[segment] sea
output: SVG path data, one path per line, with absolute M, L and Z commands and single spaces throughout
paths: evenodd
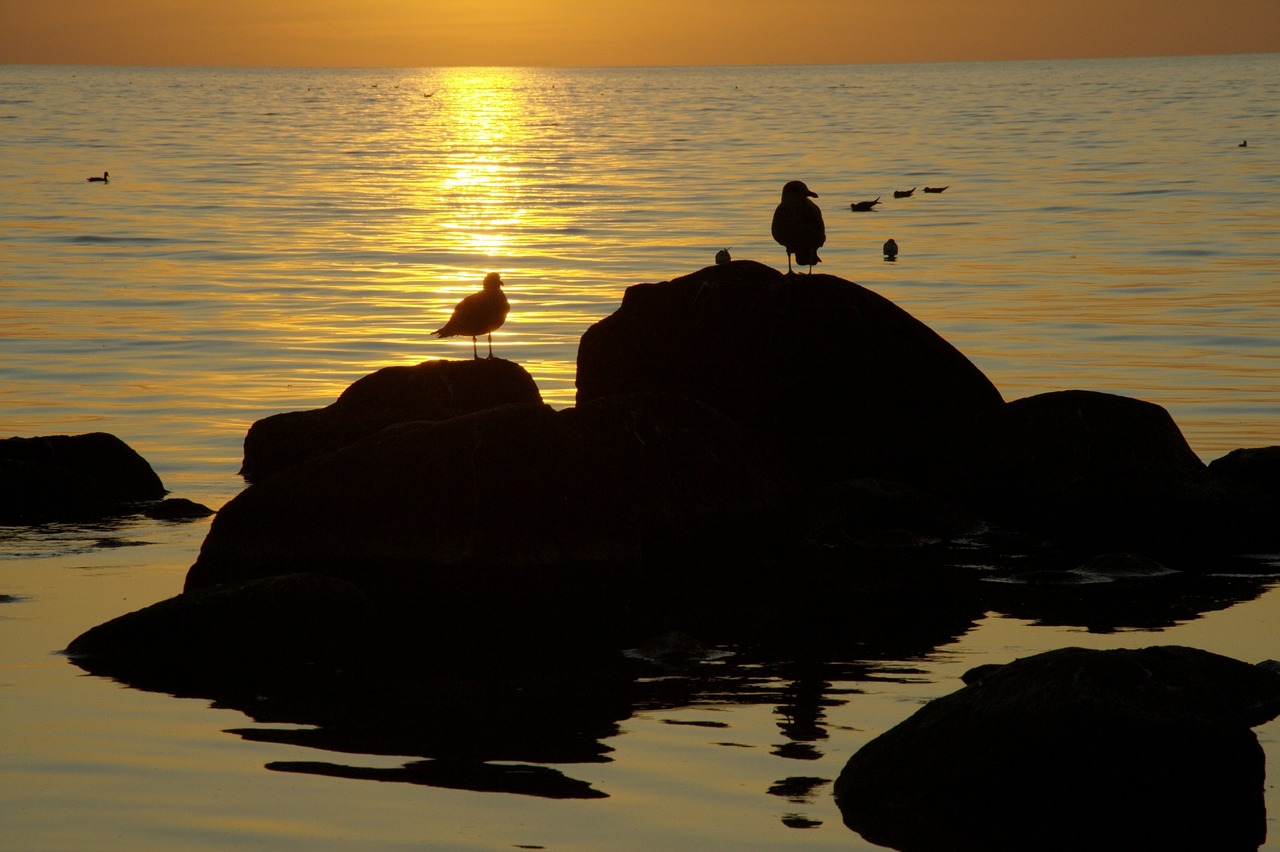
M 524 365 L 551 406 L 574 405 L 577 340 L 637 283 L 669 280 L 712 264 L 717 250 L 787 269 L 768 226 L 784 182 L 802 179 L 819 197 L 828 235 L 818 268 L 883 294 L 953 343 L 1010 399 L 1079 388 L 1142 398 L 1166 408 L 1203 461 L 1280 439 L 1280 54 L 1170 58 L 776 67 L 303 69 L 0 66 L 0 437 L 112 432 L 144 455 L 172 494 L 218 508 L 245 487 L 238 473 L 246 429 L 263 416 L 329 405 L 352 381 L 387 366 L 472 356 L 470 339 L 432 336 L 489 271 L 502 273 L 512 314 L 491 339 L 495 355 Z M 592 719 L 586 752 L 498 751 L 488 769 L 557 774 L 594 793 L 560 797 L 437 779 L 429 748 L 399 754 L 307 734 L 305 715 L 264 718 L 241 706 L 141 690 L 83 672 L 59 652 L 84 629 L 179 593 L 209 524 L 129 519 L 0 529 L 0 845 L 15 849 L 815 850 L 877 848 L 843 825 L 831 788 L 849 755 L 933 698 L 957 690 L 966 669 L 1061 647 L 1194 646 L 1251 662 L 1280 657 L 1280 556 L 1255 553 L 1249 572 L 1234 562 L 1171 593 L 1128 589 L 1135 610 L 1031 606 L 999 594 L 929 641 L 864 643 L 798 667 L 762 664 L 732 643 L 636 682 L 637 699 Z M 1268 757 L 1269 848 L 1280 849 L 1280 721 L 1255 729 Z M 771 346 L 809 347 L 804 329 L 782 329 Z M 901 253 L 889 262 L 880 247 L 892 237 Z M 871 213 L 850 204 L 879 199 Z

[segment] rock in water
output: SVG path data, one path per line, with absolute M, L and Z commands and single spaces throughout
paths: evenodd
M 303 460 L 319 457 L 368 436 L 391 424 L 412 421 L 438 421 L 510 403 L 541 403 L 541 397 L 533 379 L 520 365 L 500 358 L 468 361 L 431 361 L 413 366 L 389 366 L 361 379 L 346 389 L 336 401 L 323 409 L 280 413 L 255 422 L 246 435 L 241 473 L 247 480 L 256 481 Z
M 847 763 L 834 789 L 846 824 L 873 842 L 904 850 L 1006 850 L 1256 849 L 1266 836 L 1263 751 L 1250 729 L 1280 714 L 1280 674 L 1191 647 L 1159 646 L 1136 650 L 1059 649 L 1000 666 L 983 666 L 967 674 L 965 688 L 933 701 L 859 750 Z
M 669 282 L 630 286 L 618 310 L 589 328 L 580 342 L 578 364 L 578 403 L 583 404 L 608 395 L 656 391 L 678 394 L 707 403 L 746 426 L 768 450 L 787 460 L 807 485 L 818 487 L 857 477 L 880 477 L 919 485 L 932 483 L 955 433 L 979 413 L 992 411 L 1003 404 L 998 390 L 966 357 L 922 323 L 874 292 L 834 276 L 815 274 L 796 280 L 756 262 L 738 261 L 731 265 L 710 267 Z

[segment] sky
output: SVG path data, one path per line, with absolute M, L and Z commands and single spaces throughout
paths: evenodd
M 1280 0 L 215 0 L 0 0 L 0 64 L 388 67 L 465 66 L 726 65 L 952 61 L 1280 52 Z

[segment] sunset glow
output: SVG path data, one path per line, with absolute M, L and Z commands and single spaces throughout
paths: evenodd
M 217 4 L 174 3 L 169 0 L 71 0 L 40 4 L 17 0 L 0 0 L 0 62 L 46 64 L 398 67 L 497 66 L 738 65 L 981 60 L 1276 52 L 1280 47 L 1280 5 L 1273 0 L 1225 0 L 1214 5 L 1197 0 L 1083 0 L 1077 3 L 1013 0 L 914 0 L 893 4 L 863 0 L 797 0 L 782 7 L 770 0 L 653 0 L 604 4 L 591 0 L 494 0 L 482 4 L 453 0 L 428 4 L 410 0 L 281 0 L 269 3 L 233 0 Z

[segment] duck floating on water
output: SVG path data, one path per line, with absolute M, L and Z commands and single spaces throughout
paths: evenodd
M 935 187 L 930 187 L 928 186 L 922 188 L 925 193 L 940 193 L 946 190 L 949 186 L 948 184 L 947 186 Z
M 916 187 L 911 188 L 913 189 L 903 191 L 894 190 L 894 198 L 905 198 L 910 197 L 914 194 Z
M 86 181 L 93 182 L 109 182 L 109 172 L 104 171 L 101 177 L 95 176 L 88 177 Z
M 486 274 L 482 291 L 467 296 L 456 305 L 449 321 L 433 333 L 440 338 L 459 336 L 471 336 L 473 340 L 473 358 L 478 359 L 477 336 L 487 335 L 489 343 L 489 356 L 492 360 L 492 332 L 503 325 L 509 311 L 509 303 L 502 289 L 503 283 L 498 272 Z
M 854 212 L 863 212 L 872 211 L 876 205 L 880 204 L 880 197 L 878 197 L 872 201 L 862 201 L 851 203 L 851 210 Z

